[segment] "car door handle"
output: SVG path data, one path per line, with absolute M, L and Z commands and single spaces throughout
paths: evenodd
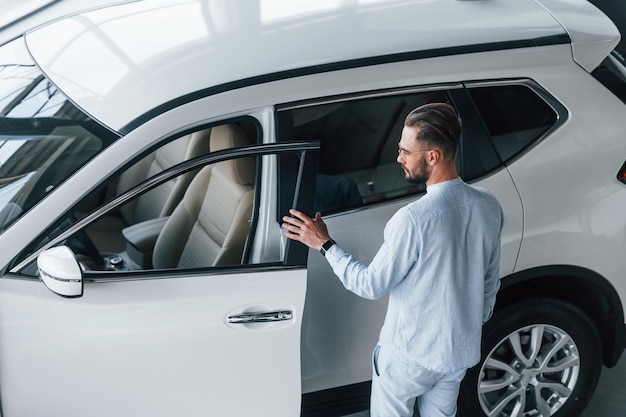
M 277 311 L 259 312 L 249 312 L 230 316 L 226 319 L 228 323 L 236 324 L 259 323 L 265 323 L 270 322 L 291 320 L 293 317 L 292 311 L 288 310 L 275 310 Z

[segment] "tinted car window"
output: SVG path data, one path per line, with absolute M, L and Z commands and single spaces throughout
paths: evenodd
M 502 161 L 506 161 L 513 157 L 535 140 L 539 138 L 557 122 L 557 115 L 552 107 L 528 86 L 521 85 L 505 85 L 478 87 L 469 88 L 469 91 L 492 139 L 495 147 Z
M 321 144 L 319 170 L 317 174 L 314 210 L 325 214 L 345 210 L 422 192 L 426 189 L 424 184 L 410 184 L 405 180 L 404 173 L 396 161 L 398 145 L 405 118 L 410 111 L 423 104 L 436 101 L 451 102 L 445 91 L 418 94 L 390 96 L 349 100 L 285 109 L 278 112 L 279 137 L 280 141 L 303 140 L 319 140 Z

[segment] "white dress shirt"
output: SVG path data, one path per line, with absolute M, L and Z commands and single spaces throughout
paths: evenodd
M 393 350 L 395 358 L 407 364 L 420 366 L 434 372 L 447 373 L 469 368 L 479 362 L 482 325 L 491 316 L 499 286 L 500 239 L 503 221 L 502 209 L 494 196 L 486 190 L 471 186 L 458 178 L 428 186 L 426 195 L 400 209 L 385 226 L 383 244 L 369 266 L 355 259 L 337 244 L 328 250 L 326 257 L 333 270 L 347 289 L 364 298 L 376 299 L 389 292 L 390 296 L 386 318 L 380 334 L 379 344 Z

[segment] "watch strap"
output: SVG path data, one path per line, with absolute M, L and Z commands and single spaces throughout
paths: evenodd
M 334 244 L 335 246 L 336 242 L 334 240 L 330 239 L 324 243 L 320 249 L 320 252 L 324 257 L 326 253 Z

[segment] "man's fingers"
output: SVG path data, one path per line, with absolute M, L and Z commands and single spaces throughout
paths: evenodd
M 305 223 L 308 221 L 312 221 L 313 219 L 304 213 L 296 209 L 290 209 L 289 212 L 292 216 L 296 218 L 302 222 Z
M 292 208 L 292 209 L 289 210 L 289 213 L 294 216 L 299 217 L 304 214 L 300 211 Z
M 288 235 L 291 234 L 297 235 L 299 233 L 297 233 L 300 229 L 299 227 L 292 225 L 288 223 L 283 223 L 282 228 L 285 229 Z
M 303 213 L 295 209 L 289 209 L 291 216 L 284 216 L 283 219 L 284 222 L 294 226 L 300 228 L 310 227 L 315 221 L 315 220 Z
M 283 222 L 282 227 L 286 232 L 285 234 L 288 238 L 296 240 L 301 241 L 304 230 L 302 229 L 306 227 L 305 222 L 297 217 L 289 216 L 283 216 Z
M 283 219 L 284 224 L 287 225 L 293 226 L 299 228 L 303 223 L 303 221 L 297 218 L 288 216 L 284 216 Z

